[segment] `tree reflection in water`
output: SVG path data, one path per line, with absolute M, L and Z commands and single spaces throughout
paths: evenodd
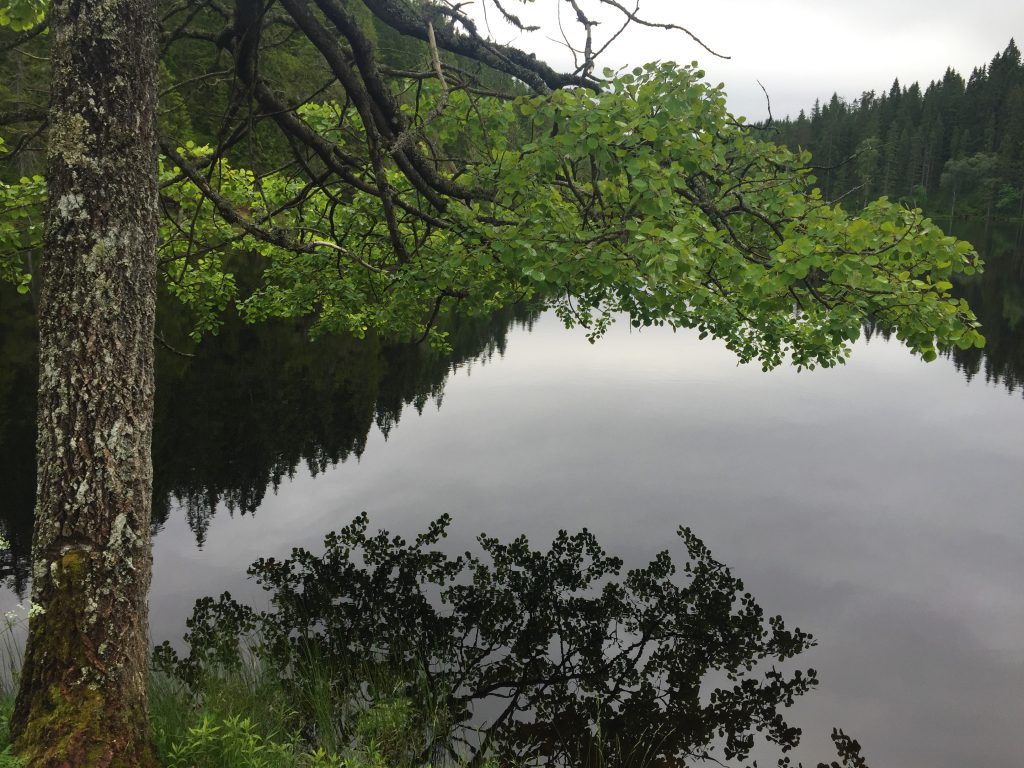
M 620 766 L 678 766 L 711 759 L 742 761 L 751 756 L 757 733 L 784 754 L 798 743 L 801 731 L 785 722 L 782 711 L 817 683 L 814 670 L 779 671 L 778 667 L 814 644 L 807 632 L 787 628 L 781 617 L 767 617 L 738 579 L 685 527 L 677 532 L 687 560 L 680 569 L 665 550 L 644 568 L 623 572 L 623 561 L 606 553 L 590 532 L 560 533 L 547 550 L 534 550 L 524 536 L 506 543 L 485 535 L 478 536 L 479 551 L 451 557 L 437 548 L 452 521 L 445 515 L 411 543 L 383 531 L 371 534 L 365 513 L 344 529 L 326 536 L 323 555 L 296 548 L 287 560 L 260 559 L 248 571 L 269 594 L 271 610 L 256 611 L 226 595 L 198 600 L 185 638 L 190 652 L 182 658 L 166 643 L 155 652 L 160 667 L 200 690 L 206 675 L 242 663 L 246 646 L 264 668 L 278 670 L 302 702 L 312 668 L 321 688 L 326 674 L 337 722 L 350 722 L 379 696 L 394 696 L 367 685 L 366 661 L 402 673 L 405 701 L 419 702 L 423 710 L 414 721 L 423 760 L 454 756 L 478 764 L 492 755 L 503 765 Z M 846 765 L 860 765 L 858 746 L 837 731 L 836 744 L 850 753 Z M 445 709 L 441 718 L 431 711 L 440 701 Z
M 440 402 L 446 380 L 455 367 L 503 353 L 509 331 L 517 325 L 530 327 L 537 313 L 521 306 L 486 318 L 458 318 L 449 330 L 452 352 L 443 356 L 415 345 L 388 345 L 374 339 L 324 338 L 311 343 L 304 328 L 283 323 L 249 327 L 233 321 L 218 336 L 205 339 L 187 358 L 158 347 L 157 394 L 154 439 L 154 526 L 159 529 L 174 509 L 184 513 L 200 547 L 217 510 L 252 515 L 270 491 L 304 465 L 315 475 L 363 451 L 374 423 L 387 435 L 409 405 L 421 410 L 428 401 Z M 4 492 L 0 497 L 0 527 L 12 546 L 0 554 L 0 576 L 21 596 L 27 585 L 35 484 L 34 454 L 36 362 L 35 321 L 29 297 L 0 292 L 0 460 L 5 468 Z M 945 353 L 968 380 L 978 376 L 1024 394 L 1024 251 L 1018 227 L 994 227 L 987 231 L 958 230 L 957 235 L 975 242 L 986 259 L 986 270 L 956 286 L 980 317 L 987 342 L 986 349 L 950 350 Z M 188 321 L 175 307 L 162 307 L 161 326 L 166 336 L 177 339 L 187 337 Z M 869 340 L 877 329 L 864 328 Z
M 376 424 L 386 436 L 408 406 L 421 411 L 429 401 L 440 402 L 445 382 L 453 369 L 473 360 L 503 354 L 508 332 L 517 325 L 530 325 L 537 313 L 519 306 L 484 318 L 459 318 L 448 327 L 451 350 L 446 355 L 415 344 L 386 344 L 374 338 L 326 337 L 311 341 L 302 327 L 282 323 L 255 327 L 236 325 L 217 337 L 204 340 L 193 358 L 161 355 L 154 436 L 154 522 L 159 528 L 175 507 L 183 510 L 200 546 L 219 507 L 233 514 L 254 515 L 269 491 L 275 491 L 303 465 L 315 476 L 364 451 L 369 431 Z
M 599 754 L 609 763 L 630 761 L 669 766 L 692 761 L 706 751 L 741 759 L 758 728 L 781 748 L 799 735 L 786 725 L 779 712 L 814 682 L 810 673 L 772 678 L 762 675 L 772 662 L 801 651 L 811 640 L 800 634 L 779 631 L 733 588 L 727 569 L 693 575 L 683 571 L 685 586 L 670 588 L 673 574 L 657 561 L 646 572 L 650 583 L 612 569 L 598 573 L 587 543 L 593 539 L 568 537 L 546 553 L 532 553 L 524 542 L 501 545 L 486 539 L 480 556 L 487 565 L 467 557 L 444 585 L 430 577 L 453 565 L 438 561 L 433 572 L 405 556 L 406 580 L 389 586 L 381 566 L 341 587 L 374 597 L 393 595 L 371 616 L 329 641 L 319 637 L 316 646 L 338 658 L 370 658 L 383 652 L 386 667 L 418 663 L 417 679 L 439 695 L 452 686 L 451 698 L 443 701 L 449 719 L 460 726 L 443 733 L 468 738 L 473 726 L 488 720 L 491 751 L 527 754 L 558 764 L 593 765 Z M 354 455 L 360 456 L 374 424 L 387 434 L 407 408 L 438 401 L 453 367 L 503 351 L 508 330 L 516 324 L 529 325 L 535 314 L 518 309 L 492 318 L 459 321 L 451 330 L 454 350 L 449 357 L 413 346 L 388 346 L 375 340 L 323 339 L 311 344 L 302 328 L 282 325 L 249 328 L 229 325 L 220 337 L 205 340 L 189 359 L 162 349 L 159 356 L 155 461 L 155 526 L 175 512 L 185 513 L 198 544 L 203 545 L 211 517 L 226 512 L 251 515 L 272 490 L 304 464 L 314 475 Z M 34 497 L 35 324 L 28 298 L 0 294 L 0 460 L 5 468 L 0 521 L 12 547 L 0 553 L 0 576 L 20 595 L 26 592 Z M 986 256 L 984 273 L 957 287 L 979 313 L 988 340 L 986 350 L 951 350 L 949 358 L 969 378 L 976 375 L 1024 393 L 1024 257 L 1017 234 L 994 229 L 974 239 Z M 286 579 L 283 564 L 258 564 L 255 574 L 294 606 L 279 608 L 300 615 L 299 591 Z M 324 603 L 314 585 L 306 598 L 313 617 Z M 692 569 L 711 557 L 688 549 L 693 542 L 684 535 Z M 161 321 L 168 338 L 184 338 L 165 313 Z M 326 595 L 342 576 L 318 572 Z M 305 562 L 291 560 L 289 580 L 303 577 Z M 212 618 L 221 603 L 202 603 L 198 616 Z M 399 598 L 428 602 L 419 608 L 407 607 Z M 851 747 L 841 733 L 835 736 L 842 753 Z M 398 558 L 399 545 L 376 550 Z

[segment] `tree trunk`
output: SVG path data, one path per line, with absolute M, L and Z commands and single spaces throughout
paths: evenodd
M 46 612 L 31 619 L 26 656 L 12 727 L 16 750 L 32 767 L 155 766 L 147 720 L 148 645 L 147 596 L 151 573 L 150 521 L 152 485 L 151 448 L 156 255 L 157 149 L 156 134 L 157 56 L 154 0 L 52 0 L 50 14 L 52 69 L 47 176 L 49 196 L 41 302 L 37 504 L 33 545 L 33 602 Z

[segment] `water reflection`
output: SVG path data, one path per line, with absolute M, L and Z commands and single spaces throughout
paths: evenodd
M 966 279 L 958 288 L 959 292 L 972 306 L 982 324 L 987 343 L 986 349 L 955 350 L 952 359 L 957 368 L 970 380 L 981 374 L 988 383 L 1000 383 L 1012 392 L 1019 389 L 1024 395 L 1024 236 L 1023 223 L 1017 227 L 995 227 L 975 232 L 967 231 L 958 234 L 971 238 L 980 252 L 984 254 L 986 265 L 984 273 Z
M 219 506 L 231 514 L 254 515 L 267 495 L 303 466 L 314 476 L 365 451 L 367 435 L 375 424 L 386 437 L 410 405 L 420 412 L 429 401 L 440 405 L 450 371 L 475 359 L 503 353 L 510 328 L 530 325 L 537 314 L 519 307 L 486 319 L 460 319 L 451 326 L 452 353 L 446 357 L 413 345 L 387 346 L 375 340 L 328 338 L 311 343 L 303 329 L 274 324 L 254 328 L 230 323 L 218 337 L 207 338 L 188 358 L 158 347 L 158 387 L 154 441 L 154 527 L 158 531 L 176 508 L 184 513 L 200 547 Z M 34 496 L 35 320 L 29 298 L 0 291 L 0 466 L 4 466 L 4 486 L 0 501 L 0 524 L 12 547 L 0 555 L 0 575 L 18 595 L 26 593 Z M 987 381 L 1024 394 L 1024 247 L 1020 227 L 967 228 L 955 234 L 973 240 L 986 259 L 986 272 L 962 282 L 956 290 L 968 300 L 983 324 L 988 344 L 985 349 L 951 350 L 944 354 L 968 380 L 981 376 Z M 164 312 L 163 325 L 174 325 L 173 309 Z
M 814 644 L 809 635 L 765 614 L 745 588 L 688 528 L 679 528 L 676 548 L 686 556 L 681 568 L 666 549 L 645 566 L 624 573 L 622 560 L 606 553 L 592 533 L 559 534 L 547 550 L 534 550 L 524 536 L 506 543 L 482 534 L 473 550 L 453 557 L 438 547 L 452 521 L 445 515 L 409 542 L 383 531 L 371 533 L 366 514 L 325 539 L 322 555 L 296 548 L 286 560 L 260 559 L 248 571 L 270 593 L 271 611 L 257 611 L 227 595 L 199 600 L 188 626 L 189 654 L 181 659 L 168 643 L 157 649 L 158 666 L 201 692 L 209 684 L 207 678 L 244 663 L 239 647 L 248 647 L 263 667 L 280 673 L 288 702 L 307 721 L 342 729 L 337 742 L 353 739 L 368 711 L 398 704 L 409 709 L 401 729 L 414 732 L 415 755 L 394 754 L 392 764 L 481 764 L 496 756 L 500 765 L 667 768 L 716 758 L 744 762 L 759 741 L 786 752 L 799 744 L 801 731 L 785 721 L 783 711 L 817 683 L 815 670 L 793 670 L 788 662 Z M 329 691 L 330 715 L 311 707 L 309 690 Z M 367 671 L 367 660 L 392 675 L 389 686 L 376 686 L 380 674 Z
M 156 638 L 176 637 L 195 597 L 228 589 L 249 603 L 258 597 L 240 575 L 255 558 L 303 546 L 316 551 L 323 533 L 365 508 L 377 523 L 408 534 L 443 512 L 457 514 L 449 545 L 461 551 L 481 528 L 509 540 L 522 532 L 548 542 L 556 529 L 588 526 L 631 565 L 646 562 L 681 521 L 693 527 L 755 590 L 763 604 L 814 631 L 821 644 L 804 655 L 822 674 L 821 688 L 795 705 L 813 758 L 825 754 L 829 744 L 813 743 L 839 722 L 864 741 L 875 764 L 901 768 L 958 768 L 967 764 L 1016 765 L 1020 751 L 1013 734 L 1022 710 L 1024 614 L 1017 586 L 1024 579 L 1023 444 L 1024 406 L 1017 394 L 1022 381 L 1021 252 L 1010 235 L 992 232 L 986 275 L 961 287 L 986 325 L 989 346 L 928 365 L 912 360 L 900 346 L 875 339 L 859 346 L 849 367 L 807 375 L 740 368 L 718 346 L 668 331 L 633 335 L 621 327 L 594 348 L 545 317 L 531 333 L 516 333 L 505 360 L 467 379 L 412 349 L 360 351 L 337 339 L 310 346 L 302 333 L 281 328 L 231 331 L 192 360 L 161 352 L 157 469 L 159 532 L 151 618 Z M 33 388 L 30 313 L 20 315 L 0 296 L 0 342 L 5 356 L 0 381 L 0 452 L 6 472 L 0 508 L 19 557 L 4 561 L 5 574 L 24 585 L 31 511 Z M 487 350 L 492 334 L 504 340 L 507 319 L 474 327 L 459 360 Z M 428 405 L 447 375 L 448 400 L 440 412 L 409 420 L 408 407 Z
M 278 325 L 258 328 L 238 327 L 202 343 L 192 360 L 165 354 L 160 359 L 154 445 L 155 482 L 154 522 L 159 528 L 176 506 L 182 509 L 201 547 L 210 521 L 222 504 L 230 514 L 254 514 L 266 496 L 304 465 L 313 476 L 364 452 L 368 432 L 375 423 L 386 436 L 409 406 L 421 411 L 430 401 L 440 406 L 444 385 L 451 371 L 471 360 L 485 361 L 504 352 L 508 330 L 518 325 L 528 327 L 536 313 L 519 307 L 484 319 L 460 319 L 450 328 L 451 352 L 445 356 L 416 345 L 382 345 L 378 341 L 328 337 L 311 343 L 302 330 Z
M 27 297 L 18 296 L 7 290 L 0 290 L 0 464 L 3 474 L 2 490 L 0 494 L 0 525 L 11 546 L 7 551 L 0 551 L 0 575 L 20 596 L 26 593 L 35 491 L 35 397 L 37 379 L 34 312 Z
M 230 324 L 220 336 L 206 339 L 189 359 L 159 348 L 154 457 L 155 472 L 154 523 L 158 530 L 175 508 L 181 508 L 202 547 L 210 521 L 221 504 L 231 514 L 254 514 L 271 491 L 303 465 L 314 475 L 362 453 L 373 424 L 386 436 L 409 405 L 421 411 L 429 400 L 440 405 L 445 381 L 453 367 L 504 352 L 508 331 L 517 324 L 530 324 L 536 314 L 520 308 L 487 319 L 461 320 L 452 325 L 453 353 L 444 357 L 415 346 L 385 346 L 376 341 L 327 338 L 311 343 L 302 329 L 273 324 L 256 328 Z M 0 291 L 0 456 L 5 476 L 0 505 L 0 525 L 13 546 L 0 556 L 0 576 L 21 595 L 27 579 L 34 491 L 35 323 L 29 299 Z M 969 381 L 977 376 L 1024 394 L 1024 249 L 1018 227 L 958 231 L 958 236 L 972 238 L 986 257 L 986 272 L 957 286 L 982 321 L 988 343 L 985 349 L 952 350 L 945 354 Z M 164 313 L 164 324 L 174 324 L 173 312 Z

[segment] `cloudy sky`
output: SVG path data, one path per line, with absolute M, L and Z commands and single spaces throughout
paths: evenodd
M 1018 0 L 975 0 L 969 3 L 944 0 L 726 0 L 699 3 L 682 0 L 641 0 L 642 13 L 649 19 L 683 24 L 715 50 L 732 57 L 728 60 L 714 58 L 680 33 L 636 29 L 619 39 L 606 56 L 606 66 L 619 66 L 657 59 L 687 62 L 698 59 L 712 81 L 726 83 L 733 112 L 755 118 L 767 117 L 765 100 L 757 81 L 761 80 L 771 97 L 772 111 L 777 117 L 810 107 L 816 98 L 828 99 L 834 91 L 853 99 L 863 91 L 888 89 L 895 77 L 908 84 L 916 80 L 923 84 L 940 77 L 949 64 L 965 75 L 1006 47 L 1011 36 L 1024 45 L 1024 4 Z M 563 46 L 549 38 L 560 38 L 557 20 L 551 14 L 555 0 L 536 0 L 531 8 L 504 0 L 505 7 L 523 9 L 522 17 L 541 24 L 543 31 L 529 36 L 501 26 L 491 0 L 474 0 L 475 14 L 482 19 L 482 3 L 488 2 L 491 32 L 502 42 L 513 42 L 562 67 L 572 63 Z M 566 31 L 575 34 L 569 14 L 563 14 Z M 609 16 L 599 34 L 614 28 Z M 599 0 L 584 0 L 587 6 L 596 7 Z

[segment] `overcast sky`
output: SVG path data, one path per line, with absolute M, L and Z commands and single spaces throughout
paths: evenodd
M 642 14 L 649 19 L 683 24 L 715 50 L 730 56 L 730 60 L 716 59 L 680 33 L 636 29 L 619 39 L 605 57 L 606 66 L 632 65 L 650 60 L 699 61 L 713 82 L 726 82 L 731 110 L 757 119 L 768 116 L 758 79 L 770 93 L 773 113 L 778 117 L 811 107 L 816 97 L 826 101 L 834 91 L 851 100 L 866 90 L 887 90 L 896 76 L 905 85 L 919 80 L 923 85 L 941 77 L 948 65 L 965 75 L 1003 49 L 1011 37 L 1024 44 L 1024 3 L 1020 0 L 855 0 L 721 0 L 699 3 L 682 0 L 642 0 Z M 527 36 L 497 24 L 497 14 L 490 0 L 474 0 L 474 14 L 482 18 L 482 2 L 488 2 L 491 30 L 501 42 L 513 42 L 564 68 L 572 62 L 564 48 L 547 37 L 559 37 L 557 20 L 549 14 L 556 5 L 554 0 L 536 0 L 532 8 L 504 0 L 505 7 L 523 9 L 522 17 L 541 24 L 544 31 Z M 571 30 L 569 15 L 563 14 L 567 32 Z M 613 29 L 610 20 L 599 32 Z M 593 8 L 598 0 L 585 0 Z

